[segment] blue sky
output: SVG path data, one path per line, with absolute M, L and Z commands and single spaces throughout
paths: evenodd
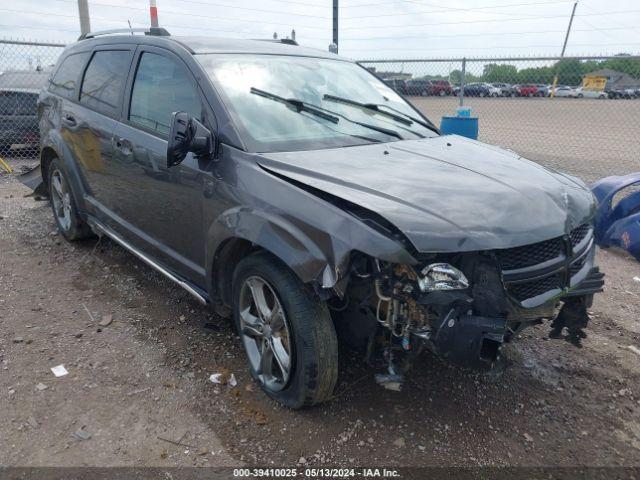
M 559 55 L 573 0 L 340 0 L 340 53 L 353 58 L 422 58 L 545 55 Z M 157 0 L 160 23 L 175 35 L 188 34 L 243 38 L 270 38 L 274 32 L 286 37 L 294 27 L 299 42 L 307 46 L 326 49 L 331 40 L 332 0 Z M 607 54 L 640 52 L 640 0 L 580 0 L 567 54 Z M 73 41 L 79 34 L 76 0 L 0 0 L 0 38 L 22 38 L 66 42 Z M 134 27 L 148 25 L 148 0 L 89 0 L 93 29 L 126 28 L 129 20 Z

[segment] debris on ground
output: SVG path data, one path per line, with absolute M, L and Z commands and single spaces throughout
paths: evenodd
M 87 440 L 91 438 L 91 434 L 87 431 L 82 428 L 78 430 L 74 432 L 73 432 L 72 436 L 78 440 L 83 441 Z
M 635 277 L 634 275 L 633 280 L 636 282 L 640 283 L 640 277 L 636 276 Z
M 29 416 L 27 420 L 27 423 L 34 429 L 38 428 L 39 426 L 39 424 L 34 416 Z
M 229 385 L 233 387 L 237 386 L 237 381 L 235 375 L 226 369 L 222 369 L 221 371 L 210 375 L 209 379 L 212 383 L 222 385 Z
M 61 377 L 67 375 L 68 373 L 67 369 L 65 368 L 63 364 L 59 365 L 51 368 L 51 370 L 56 377 Z
M 405 447 L 406 443 L 405 439 L 401 437 L 400 437 L 393 441 L 393 445 L 399 448 L 401 448 Z
M 24 342 L 24 338 L 22 337 L 16 337 L 13 339 L 13 343 L 22 343 Z
M 45 390 L 49 387 L 48 386 L 40 382 L 35 385 L 36 390 L 41 391 Z
M 84 303 L 82 303 L 82 306 L 87 313 L 92 322 L 95 323 L 95 319 L 91 312 L 90 311 Z
M 640 355 L 640 349 L 632 345 L 629 345 L 627 348 L 631 351 L 637 354 L 638 355 Z
M 402 375 L 392 374 L 376 374 L 374 378 L 376 382 L 384 388 L 388 390 L 399 392 L 402 390 L 402 386 L 404 379 Z
M 111 314 L 107 314 L 102 316 L 101 320 L 98 324 L 99 326 L 104 327 L 108 326 L 112 323 L 113 319 L 113 317 Z

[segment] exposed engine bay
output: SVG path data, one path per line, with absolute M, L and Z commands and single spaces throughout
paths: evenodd
M 465 367 L 490 371 L 502 367 L 501 347 L 528 326 L 552 320 L 550 338 L 563 338 L 579 347 L 589 320 L 587 308 L 591 305 L 594 293 L 602 290 L 604 276 L 593 264 L 594 249 L 591 226 L 575 232 L 574 238 L 558 239 L 556 252 L 551 241 L 504 251 L 471 252 L 456 254 L 434 254 L 421 256 L 418 265 L 400 265 L 384 262 L 359 254 L 352 259 L 351 274 L 342 299 L 333 298 L 329 303 L 337 330 L 347 343 L 365 353 L 368 362 L 386 366 L 386 373 L 377 375 L 376 380 L 387 388 L 400 389 L 404 374 L 423 350 L 428 349 L 446 361 Z

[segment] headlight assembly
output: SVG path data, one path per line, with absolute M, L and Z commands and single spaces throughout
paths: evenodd
M 420 290 L 424 292 L 448 290 L 459 290 L 469 288 L 469 282 L 463 273 L 458 269 L 447 263 L 435 263 L 427 266 L 421 271 L 422 277 L 418 279 L 418 283 Z

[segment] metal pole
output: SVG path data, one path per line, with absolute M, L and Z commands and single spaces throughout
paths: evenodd
M 86 34 L 91 31 L 90 22 L 90 17 L 89 13 L 88 0 L 78 0 L 78 8 L 81 34 Z
M 459 101 L 459 106 L 462 107 L 464 103 L 464 89 L 465 85 L 466 67 L 466 58 L 462 58 L 461 78 L 460 82 Z
M 158 12 L 156 2 L 156 0 L 150 0 L 150 12 L 151 28 L 155 28 L 159 27 L 158 16 Z
M 333 30 L 332 41 L 335 46 L 336 51 L 334 53 L 338 53 L 339 38 L 338 35 L 338 19 L 339 11 L 338 0 L 333 0 Z
M 572 12 L 568 26 L 563 45 L 560 57 L 562 59 L 564 56 L 566 49 L 570 33 L 578 2 L 576 1 L 573 6 Z M 554 79 L 550 97 L 554 99 L 557 84 L 558 80 L 557 72 L 554 76 Z

